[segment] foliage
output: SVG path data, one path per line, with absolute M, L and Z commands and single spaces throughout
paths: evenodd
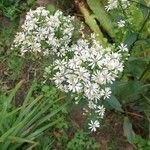
M 88 137 L 87 133 L 86 133 L 81 130 L 81 132 L 79 129 L 78 133 L 77 131 L 73 138 L 69 141 L 67 145 L 66 150 L 77 150 L 75 149 L 82 150 L 84 149 L 89 150 L 97 150 L 99 149 L 99 145 L 96 143 L 94 139 Z
M 138 150 L 149 150 L 150 146 L 150 140 L 148 139 L 144 139 L 140 136 L 136 136 L 134 140 L 134 144 L 135 144 Z
M 105 9 L 109 0 L 94 1 L 90 0 L 85 1 L 75 0 L 75 4 L 79 7 L 82 14 L 77 14 L 80 12 L 75 12 L 75 8 L 73 1 L 67 0 L 57 0 L 56 2 L 60 7 L 64 9 L 67 14 L 75 13 L 75 15 L 83 16 L 86 23 L 94 33 L 98 34 L 97 38 L 100 43 L 105 47 L 109 45 L 116 47 L 122 43 L 126 44 L 131 55 L 128 60 L 126 60 L 123 74 L 111 87 L 112 91 L 114 94 L 111 99 L 104 102 L 107 109 L 118 111 L 117 115 L 124 116 L 124 120 L 123 125 L 124 133 L 130 143 L 139 150 L 149 150 L 150 144 L 150 96 L 149 92 L 150 70 L 150 41 L 149 37 L 150 33 L 150 4 L 149 0 L 131 0 L 129 5 L 126 9 L 122 5 L 122 0 L 117 0 L 119 3 L 118 7 L 108 12 Z M 32 85 L 29 91 L 26 95 L 23 105 L 18 107 L 15 104 L 17 96 L 16 95 L 21 87 L 22 83 L 21 81 L 15 88 L 10 91 L 0 91 L 0 115 L 1 119 L 0 126 L 0 149 L 30 148 L 34 148 L 42 150 L 56 149 L 55 145 L 60 145 L 65 149 L 71 150 L 73 149 L 98 149 L 98 146 L 92 138 L 91 140 L 90 135 L 80 130 L 76 133 L 73 131 L 74 136 L 69 136 L 72 125 L 68 118 L 69 112 L 67 108 L 63 105 L 65 101 L 59 97 L 65 97 L 57 88 L 53 86 L 51 79 L 50 81 L 42 84 L 40 83 Z M 34 77 L 29 77 L 30 81 L 36 78 L 43 81 L 41 75 L 45 67 L 51 63 L 51 58 L 41 58 L 37 60 L 29 55 L 25 58 L 22 58 L 16 54 L 16 52 L 10 52 L 10 47 L 14 34 L 18 27 L 19 23 L 19 18 L 27 10 L 34 5 L 36 0 L 28 0 L 24 1 L 20 0 L 0 0 L 0 14 L 1 14 L 11 20 L 8 27 L 1 21 L 0 26 L 0 53 L 4 59 L 3 62 L 7 61 L 6 75 L 3 79 L 12 84 L 21 78 L 25 78 L 26 74 L 30 76 L 31 70 Z M 77 40 L 80 34 L 87 37 L 88 33 L 79 33 L 77 25 L 75 32 L 74 39 Z M 49 5 L 47 8 L 52 15 L 56 11 L 55 7 Z M 121 20 L 126 22 L 121 29 L 118 25 Z M 138 127 L 142 130 L 143 136 L 136 130 Z M 145 120 L 139 123 L 137 118 L 144 118 Z M 53 117 L 49 120 L 45 120 L 49 116 Z M 66 101 L 70 101 L 70 96 L 68 96 Z M 112 147 L 116 149 L 114 145 Z
M 25 11 L 27 7 L 31 7 L 34 3 L 36 0 L 24 0 L 26 1 L 22 0 L 0 0 L 0 8 L 1 12 L 0 13 L 1 13 L 12 20 L 16 19 L 19 15 L 20 14 L 24 11 Z
M 93 1 L 91 0 L 87 0 L 87 2 L 89 6 L 93 12 L 96 18 L 99 22 L 103 28 L 104 29 L 105 29 L 111 38 L 115 38 L 115 34 L 113 25 L 109 17 L 109 16 L 105 11 L 100 1 L 98 0 Z
M 22 145 L 22 144 L 26 143 L 26 146 L 31 148 L 36 147 L 39 143 L 36 141 L 38 136 L 40 136 L 44 131 L 48 130 L 59 122 L 61 118 L 53 120 L 52 117 L 53 117 L 66 105 L 63 105 L 60 107 L 52 111 L 50 111 L 54 103 L 58 102 L 59 99 L 51 99 L 53 98 L 48 99 L 43 98 L 43 95 L 37 95 L 33 96 L 33 91 L 34 91 L 36 87 L 36 83 L 33 83 L 33 84 L 30 88 L 25 98 L 22 106 L 18 107 L 15 106 L 15 97 L 16 93 L 19 89 L 23 83 L 23 81 L 20 81 L 16 86 L 7 96 L 5 94 L 1 95 L 0 104 L 1 111 L 0 112 L 1 121 L 0 124 L 0 149 L 6 150 L 7 149 L 16 149 Z
M 150 47 L 149 36 L 149 29 L 150 9 L 149 5 L 147 1 L 129 1 L 128 4 L 124 1 L 120 0 L 112 1 L 107 1 L 103 0 L 102 2 L 97 1 L 97 6 L 94 0 L 94 2 L 87 0 L 87 4 L 88 4 L 92 11 L 100 21 L 98 25 L 99 25 L 100 30 L 104 32 L 101 33 L 106 36 L 110 34 L 109 30 L 102 30 L 104 27 L 102 19 L 106 18 L 98 15 L 102 15 L 97 12 L 101 10 L 105 7 L 107 11 L 104 11 L 105 15 L 108 15 L 111 23 L 113 24 L 113 28 L 111 25 L 109 29 L 113 29 L 115 36 L 112 40 L 108 40 L 111 44 L 115 44 L 122 43 L 127 44 L 129 51 L 131 55 L 125 65 L 124 73 L 120 81 L 116 81 L 112 88 L 115 94 L 116 98 L 111 100 L 110 108 L 114 108 L 115 110 L 119 111 L 122 106 L 121 112 L 126 115 L 124 123 L 124 131 L 127 135 L 128 139 L 131 143 L 135 144 L 134 141 L 135 137 L 132 139 L 131 131 L 132 125 L 136 126 L 136 123 L 132 122 L 128 122 L 128 116 L 129 114 L 125 111 L 131 111 L 138 113 L 144 113 L 147 118 L 146 122 L 149 122 L 149 111 L 150 107 L 149 102 L 149 84 L 146 84 L 150 81 L 149 76 L 150 71 L 149 68 L 149 61 L 150 63 L 149 54 Z M 122 19 L 125 24 L 118 24 Z M 83 14 L 86 20 L 88 17 Z M 91 24 L 96 22 L 91 20 Z M 117 102 L 116 104 L 116 100 L 120 102 L 120 104 Z M 147 125 L 147 129 L 150 127 Z M 90 25 L 91 30 L 93 30 Z M 146 110 L 146 115 L 145 113 Z M 150 134 L 150 129 L 149 132 Z

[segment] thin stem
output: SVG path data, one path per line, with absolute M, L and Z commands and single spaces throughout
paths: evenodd
M 142 118 L 146 118 L 145 117 L 139 114 L 132 112 L 125 111 L 125 113 L 130 115 L 135 116 Z

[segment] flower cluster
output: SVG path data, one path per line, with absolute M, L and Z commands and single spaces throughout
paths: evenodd
M 106 10 L 108 11 L 118 8 L 121 4 L 122 8 L 127 8 L 128 5 L 129 7 L 130 2 L 129 4 L 129 0 L 108 0 L 108 5 L 106 6 L 105 7 Z
M 16 34 L 12 48 L 19 49 L 22 56 L 28 53 L 37 55 L 48 56 L 46 57 L 52 56 L 52 62 L 49 66 L 45 68 L 45 76 L 51 74 L 54 82 L 59 89 L 67 93 L 72 93 L 77 96 L 82 96 L 87 103 L 88 109 L 97 116 L 95 120 L 91 120 L 91 123 L 89 123 L 89 128 L 92 131 L 96 131 L 96 128 L 100 126 L 99 119 L 104 117 L 105 109 L 103 105 L 102 101 L 111 97 L 111 85 L 123 70 L 123 65 L 124 61 L 122 53 L 126 53 L 128 50 L 126 46 L 122 44 L 118 47 L 118 51 L 114 51 L 112 47 L 103 48 L 96 39 L 95 35 L 91 35 L 88 40 L 84 38 L 77 38 L 74 42 L 73 39 L 76 30 L 75 25 L 76 21 L 74 17 L 68 16 L 64 16 L 61 11 L 56 11 L 52 16 L 44 7 L 40 7 L 35 10 L 31 10 L 27 13 L 26 18 L 24 23 L 21 27 L 21 31 Z M 78 27 L 78 31 L 82 30 Z
M 102 100 L 109 99 L 111 96 L 111 90 L 110 86 L 115 80 L 118 76 L 123 70 L 123 61 L 122 54 L 123 52 L 127 52 L 128 49 L 127 49 L 126 45 L 121 44 L 118 48 L 119 48 L 119 52 L 113 52 L 111 48 L 104 48 L 98 43 L 93 35 L 92 34 L 89 41 L 85 39 L 79 39 L 76 44 L 71 45 L 68 50 L 66 48 L 64 54 L 62 51 L 61 57 L 58 53 L 56 61 L 54 61 L 53 66 L 54 75 L 53 79 L 57 87 L 61 90 L 67 93 L 71 92 L 72 93 L 79 95 L 81 95 L 86 99 L 88 104 L 88 108 L 95 113 L 98 117 L 99 118 L 103 118 L 105 110 L 104 106 L 102 104 Z M 95 129 L 91 130 L 95 132 Z
M 91 37 L 91 41 L 89 42 L 85 39 L 78 39 L 77 44 L 73 44 L 69 49 L 65 49 L 65 50 L 64 54 L 62 51 L 62 57 L 60 57 L 55 61 L 54 62 L 54 66 L 55 74 L 53 78 L 55 83 L 59 89 L 63 90 L 66 92 L 71 92 L 76 93 L 78 94 L 83 93 L 84 97 L 90 100 L 96 101 L 103 97 L 103 99 L 109 98 L 111 94 L 111 90 L 109 87 L 110 83 L 111 85 L 117 76 L 118 78 L 118 74 L 123 71 L 123 67 L 122 56 L 120 53 L 116 52 L 112 52 L 112 49 L 108 48 L 104 48 L 96 41 L 94 37 Z
M 42 55 L 47 55 L 47 56 L 52 53 L 57 53 L 61 54 L 61 51 L 64 51 L 71 41 L 74 31 L 74 25 L 73 20 L 75 22 L 74 17 L 68 16 L 64 16 L 62 12 L 58 10 L 59 11 L 56 11 L 54 15 L 51 15 L 50 12 L 43 7 L 39 7 L 35 10 L 31 10 L 27 13 L 24 24 L 21 27 L 21 31 L 16 34 L 13 46 L 13 48 L 18 48 L 20 51 L 21 55 L 23 55 L 28 52 L 30 52 L 36 54 L 40 53 Z

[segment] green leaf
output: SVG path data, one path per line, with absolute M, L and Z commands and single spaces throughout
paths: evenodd
M 56 8 L 52 5 L 48 5 L 47 8 L 48 11 L 53 14 L 56 10 Z
M 126 40 L 125 38 L 124 45 L 125 43 L 128 47 L 129 49 L 137 39 L 138 35 L 137 33 L 133 33 L 129 32 L 127 35 Z
M 12 103 L 13 98 L 18 90 L 21 86 L 23 84 L 24 80 L 21 80 L 12 91 L 10 95 L 9 96 L 5 101 L 4 110 L 3 108 L 4 112 L 5 112 L 10 105 L 11 101 Z
M 135 139 L 135 134 L 132 128 L 132 125 L 128 117 L 124 117 L 124 122 L 123 127 L 124 133 L 130 143 L 133 144 Z
M 140 7 L 140 8 L 143 14 L 144 18 L 145 19 L 146 19 L 149 12 L 149 8 L 150 7 L 146 6 L 146 2 L 142 0 L 140 0 L 140 5 L 139 3 Z
M 34 0 L 27 0 L 27 4 L 30 5 L 31 5 L 36 1 Z
M 123 110 L 120 103 L 115 96 L 113 96 L 109 99 L 105 100 L 112 108 L 118 111 L 123 112 Z
M 83 15 L 85 19 L 85 22 L 96 35 L 98 35 L 97 38 L 97 39 L 100 43 L 101 45 L 105 47 L 107 44 L 107 40 L 108 39 L 104 38 L 104 36 L 95 19 L 95 15 L 91 14 L 90 13 L 88 9 L 86 8 L 84 4 L 79 4 L 79 6 L 80 10 Z
M 133 100 L 138 98 L 140 95 L 141 94 L 142 94 L 144 89 L 143 88 L 143 84 L 141 82 L 134 80 L 136 81 L 116 81 L 112 86 L 112 91 L 117 97 L 117 98 L 121 100 L 120 102 L 123 104 L 129 103 L 129 102 L 133 101 Z
M 109 16 L 106 12 L 100 1 L 101 0 L 93 0 L 95 1 L 91 0 L 87 0 L 87 2 L 89 6 L 95 15 L 100 24 L 103 28 L 104 29 L 106 30 L 110 37 L 115 38 L 114 25 L 113 27 L 112 21 Z

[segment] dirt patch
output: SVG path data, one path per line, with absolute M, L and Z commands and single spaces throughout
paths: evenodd
M 112 112 L 107 112 L 105 116 L 104 121 L 101 125 L 101 128 L 96 132 L 91 134 L 91 136 L 95 138 L 97 142 L 101 144 L 100 150 L 134 150 L 133 146 L 127 142 L 127 140 L 123 133 L 123 119 L 117 115 L 117 114 L 111 111 Z M 80 108 L 75 108 L 71 114 L 71 121 L 73 125 L 77 128 L 83 128 L 85 124 L 86 116 L 83 115 L 83 110 Z

